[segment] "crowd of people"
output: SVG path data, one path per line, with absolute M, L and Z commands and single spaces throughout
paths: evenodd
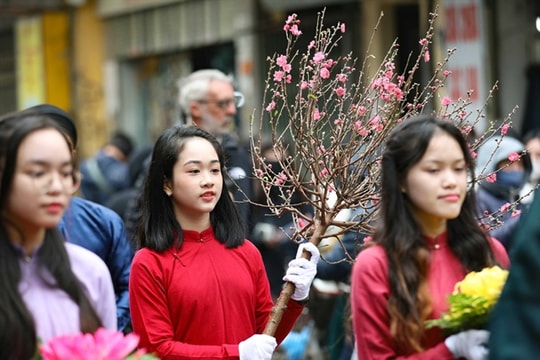
M 181 122 L 163 130 L 151 148 L 138 148 L 129 136 L 118 130 L 94 156 L 79 162 L 77 151 L 78 133 L 70 114 L 53 105 L 42 104 L 0 117 L 0 280 L 3 284 L 0 305 L 0 359 L 32 359 L 39 343 L 61 334 L 94 332 L 101 327 L 138 334 L 141 347 L 163 359 L 272 359 L 280 350 L 289 359 L 309 358 L 309 344 L 304 341 L 300 355 L 288 354 L 292 334 L 298 331 L 297 321 L 308 312 L 305 328 L 316 329 L 310 341 L 316 343 L 320 359 L 524 359 L 539 354 L 540 327 L 536 325 L 538 292 L 533 285 L 540 234 L 536 218 L 540 200 L 535 194 L 540 175 L 540 136 L 534 132 L 519 139 L 511 135 L 491 137 L 480 145 L 476 159 L 471 155 L 470 142 L 453 123 L 430 116 L 416 116 L 397 125 L 386 139 L 381 156 L 380 204 L 372 235 L 349 231 L 342 235 L 339 243 L 323 251 L 307 240 L 291 241 L 294 225 L 291 214 L 272 215 L 267 208 L 253 205 L 265 202 L 265 194 L 252 176 L 256 164 L 232 127 L 243 100 L 230 77 L 217 70 L 200 70 L 179 81 L 178 103 L 182 115 Z M 448 297 L 467 273 L 495 265 L 512 270 L 488 328 L 467 330 L 448 336 L 439 328 L 426 328 L 425 321 L 438 318 L 448 309 Z M 274 334 L 267 334 L 266 327 L 285 282 L 295 286 Z M 260 149 L 270 168 L 278 174 L 281 157 L 266 138 Z M 269 189 L 273 204 L 280 201 L 279 193 Z M 304 215 L 314 211 L 299 198 Z

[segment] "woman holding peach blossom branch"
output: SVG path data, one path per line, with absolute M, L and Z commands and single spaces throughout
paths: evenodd
M 380 220 L 371 242 L 357 257 L 353 268 L 351 294 L 352 317 L 358 357 L 363 360 L 391 359 L 430 359 L 445 360 L 465 358 L 471 360 L 487 359 L 488 352 L 485 346 L 489 333 L 485 330 L 467 330 L 445 338 L 440 328 L 426 329 L 426 320 L 439 318 L 448 308 L 448 296 L 453 292 L 455 284 L 464 278 L 467 273 L 495 265 L 509 266 L 508 254 L 499 242 L 487 236 L 479 225 L 475 216 L 475 204 L 474 189 L 468 185 L 468 178 L 474 178 L 474 164 L 465 139 L 458 127 L 450 122 L 427 116 L 419 116 L 404 120 L 392 130 L 386 142 L 382 157 Z
M 155 143 L 143 197 L 142 216 L 138 238 L 141 248 L 134 257 L 130 275 L 130 307 L 134 332 L 140 336 L 142 346 L 163 359 L 270 359 L 275 348 L 288 334 L 302 310 L 315 274 L 319 253 L 315 245 L 306 242 L 299 246 L 297 257 L 290 262 L 283 279 L 296 285 L 274 337 L 263 333 L 273 307 L 269 283 L 261 255 L 254 245 L 245 239 L 243 225 L 225 184 L 225 157 L 223 148 L 215 137 L 195 126 L 175 126 L 164 131 Z M 312 254 L 311 261 L 300 257 L 304 249 Z

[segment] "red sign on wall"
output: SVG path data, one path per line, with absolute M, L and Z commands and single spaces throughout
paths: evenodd
M 457 49 L 450 58 L 448 65 L 448 69 L 451 73 L 447 80 L 448 95 L 455 101 L 460 98 L 468 99 L 472 102 L 468 110 L 470 112 L 483 108 L 487 96 L 484 70 L 485 66 L 486 43 L 483 28 L 483 9 L 481 0 L 444 0 L 445 33 L 446 47 L 450 49 Z M 480 128 L 484 124 L 479 124 Z

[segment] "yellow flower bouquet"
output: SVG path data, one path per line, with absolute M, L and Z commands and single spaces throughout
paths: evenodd
M 508 271 L 494 265 L 493 267 L 485 268 L 478 272 L 469 272 L 464 279 L 456 284 L 453 292 L 449 297 L 449 308 L 448 312 L 443 314 L 441 318 L 426 321 L 426 328 L 439 327 L 449 335 L 465 330 L 472 329 L 482 329 L 487 325 L 488 317 L 491 310 L 496 303 L 499 297 L 508 276 Z

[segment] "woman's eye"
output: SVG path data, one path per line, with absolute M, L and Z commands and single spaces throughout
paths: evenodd
M 44 176 L 45 172 L 40 170 L 38 171 L 30 171 L 29 170 L 28 175 L 33 178 L 38 178 Z
M 211 172 L 215 174 L 219 174 L 221 172 L 220 169 L 212 169 Z

